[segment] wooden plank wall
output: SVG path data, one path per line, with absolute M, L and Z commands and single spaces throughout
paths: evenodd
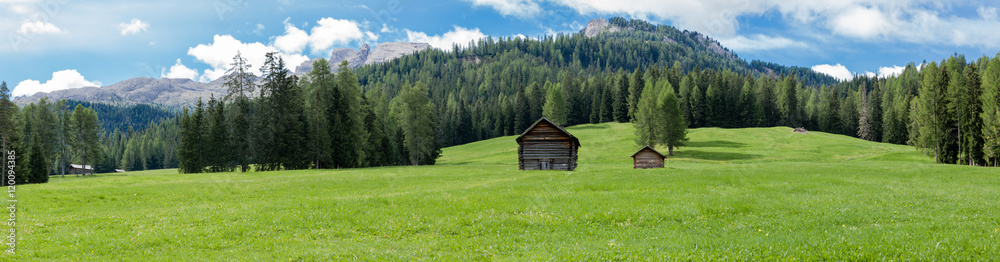
M 570 171 L 576 169 L 577 153 L 577 147 L 570 136 L 547 122 L 541 122 L 533 129 L 527 132 L 522 138 L 522 143 L 519 147 L 518 151 L 519 155 L 519 168 L 522 170 L 539 170 L 541 161 L 551 161 L 551 166 L 552 170 L 565 170 Z

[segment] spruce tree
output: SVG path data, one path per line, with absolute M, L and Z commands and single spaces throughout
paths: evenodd
M 629 112 L 628 116 L 630 120 L 634 118 L 635 112 L 642 90 L 645 85 L 645 82 L 643 76 L 643 72 L 637 67 L 632 73 L 628 87 L 628 108 Z
M 981 115 L 982 120 L 984 144 L 983 148 L 987 165 L 998 166 L 1000 161 L 1000 54 L 989 61 L 987 66 L 982 75 L 982 94 L 980 97 L 983 111 Z
M 239 167 L 242 172 L 246 172 L 250 170 L 250 166 L 253 162 L 252 147 L 253 149 L 254 134 L 251 132 L 254 119 L 250 97 L 256 88 L 255 79 L 257 78 L 250 72 L 251 67 L 238 51 L 231 64 L 231 68 L 227 70 L 224 77 L 225 81 L 223 86 L 227 88 L 227 93 L 223 100 L 232 104 L 228 116 L 227 120 L 231 130 L 230 143 L 232 147 L 231 158 Z
M 620 68 L 617 76 L 612 78 L 618 78 L 615 85 L 617 88 L 615 92 L 614 109 L 614 120 L 620 123 L 629 122 L 628 100 L 629 94 L 628 94 L 630 86 L 629 74 L 626 73 Z
M 662 111 L 658 109 L 659 86 L 647 82 L 647 86 L 642 89 L 643 94 L 640 96 L 632 123 L 634 127 L 636 135 L 636 144 L 640 147 L 646 146 L 655 147 L 657 142 L 662 140 L 658 137 L 660 133 L 659 125 L 662 124 L 660 115 Z
M 436 122 L 434 111 L 435 106 L 428 96 L 428 87 L 421 82 L 418 82 L 412 86 L 406 84 L 400 95 L 394 99 L 394 113 L 403 133 L 405 147 L 408 154 L 408 163 L 412 165 L 432 165 L 440 154 L 440 148 L 437 146 L 435 136 Z
M 543 109 L 543 116 L 557 125 L 564 126 L 568 124 L 569 106 L 567 101 L 565 92 L 563 90 L 561 85 L 552 85 L 548 90 L 546 94 L 546 100 Z
M 660 133 L 656 138 L 658 143 L 667 146 L 668 150 L 668 155 L 672 156 L 675 148 L 684 145 L 684 142 L 688 140 L 687 135 L 687 124 L 682 114 L 679 103 L 673 88 L 668 81 L 663 81 L 663 85 L 659 87 L 658 104 L 659 115 L 660 117 L 658 131 Z
M 961 154 L 960 163 L 976 166 L 984 164 L 984 148 L 982 112 L 982 102 L 979 98 L 982 96 L 981 78 L 978 72 L 978 66 L 974 63 L 965 68 L 964 73 L 965 84 L 960 87 L 964 90 L 958 92 L 960 104 L 959 109 L 958 107 L 961 138 Z

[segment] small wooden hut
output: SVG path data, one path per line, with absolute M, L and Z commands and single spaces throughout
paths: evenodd
M 518 157 L 520 170 L 556 170 L 573 171 L 577 166 L 578 150 L 580 143 L 577 138 L 558 125 L 543 117 L 537 121 L 524 131 L 516 140 L 518 144 Z
M 69 166 L 68 173 L 71 174 L 93 174 L 94 172 L 93 168 L 89 165 L 70 164 Z
M 660 153 L 649 146 L 645 146 L 632 155 L 634 163 L 634 169 L 659 168 L 663 168 L 665 162 L 666 156 Z

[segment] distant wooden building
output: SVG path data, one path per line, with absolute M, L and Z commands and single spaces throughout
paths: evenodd
M 632 155 L 634 163 L 634 169 L 659 168 L 663 168 L 665 162 L 666 156 L 660 153 L 649 146 L 645 146 Z
M 70 166 L 68 172 L 70 174 L 93 174 L 94 172 L 93 168 L 89 165 L 84 165 L 70 164 Z
M 519 136 L 516 141 L 519 145 L 518 150 L 519 170 L 557 170 L 572 171 L 577 167 L 578 151 L 580 144 L 577 138 L 562 128 L 545 118 L 541 118 L 532 125 Z

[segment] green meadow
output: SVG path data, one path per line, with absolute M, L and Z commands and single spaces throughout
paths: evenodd
M 444 149 L 437 166 L 206 174 L 179 174 L 175 169 L 52 179 L 48 184 L 18 186 L 17 255 L 4 254 L 0 259 L 23 261 L 211 261 L 474 260 L 885 260 L 992 260 L 1000 257 L 1000 173 L 999 169 L 937 164 L 911 147 L 878 143 L 825 133 L 797 134 L 786 128 L 725 129 L 707 128 L 690 130 L 688 146 L 679 148 L 663 169 L 633 170 L 630 155 L 637 149 L 631 124 L 605 124 L 568 127 L 581 140 L 579 167 L 575 172 L 517 170 L 517 147 L 513 135 Z

